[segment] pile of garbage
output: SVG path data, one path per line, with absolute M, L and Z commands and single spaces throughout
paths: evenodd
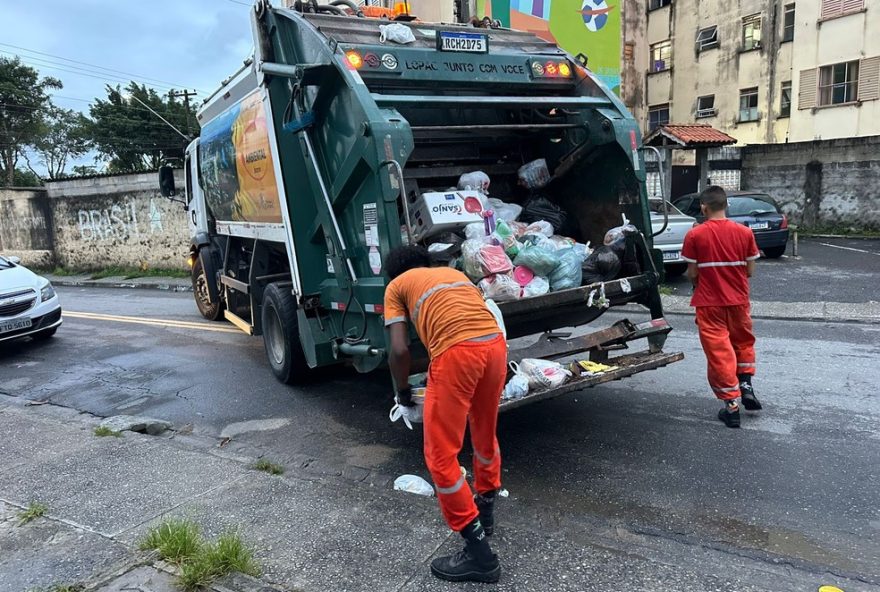
M 574 377 L 583 377 L 598 376 L 610 371 L 617 370 L 618 366 L 611 366 L 587 360 L 576 361 L 566 366 L 558 362 L 543 359 L 525 358 L 518 363 L 514 362 L 509 363 L 512 376 L 507 383 L 502 393 L 502 400 L 515 400 L 528 395 L 530 391 L 548 389 L 560 386 Z
M 415 215 L 423 229 L 430 228 L 431 236 L 422 235 L 434 257 L 462 271 L 481 289 L 487 299 L 502 302 L 543 295 L 549 292 L 564 290 L 613 279 L 619 274 L 627 235 L 638 230 L 626 223 L 607 232 L 604 245 L 594 249 L 560 233 L 566 225 L 567 213 L 537 191 L 548 185 L 551 178 L 544 158 L 526 164 L 518 170 L 518 183 L 533 193 L 523 206 L 489 197 L 490 178 L 482 171 L 466 173 L 460 177 L 457 188 L 448 190 L 461 200 L 470 215 L 467 222 L 457 227 L 438 217 L 423 223 L 422 219 L 432 215 L 417 209 Z M 440 199 L 442 194 L 425 194 L 429 199 Z

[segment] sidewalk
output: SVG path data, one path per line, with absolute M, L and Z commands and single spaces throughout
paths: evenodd
M 863 303 L 813 302 L 758 302 L 752 304 L 753 318 L 763 319 L 817 321 L 828 322 L 855 322 L 880 323 L 880 302 L 874 301 Z M 119 276 L 92 280 L 89 275 L 67 276 L 55 276 L 48 274 L 44 276 L 57 286 L 82 287 L 125 288 L 155 289 L 179 292 L 192 292 L 192 282 L 188 278 L 148 277 L 125 279 Z M 680 296 L 662 295 L 664 310 L 667 314 L 694 315 L 694 310 L 690 306 L 688 297 Z M 639 312 L 645 310 L 640 305 L 630 305 L 624 309 Z
M 427 567 L 433 557 L 459 549 L 461 542 L 441 521 L 434 499 L 392 491 L 390 477 L 342 474 L 303 467 L 288 467 L 284 476 L 272 476 L 249 469 L 253 460 L 228 453 L 215 442 L 173 433 L 162 438 L 125 432 L 122 438 L 97 438 L 92 432 L 99 419 L 51 405 L 25 407 L 25 400 L 0 395 L 0 582 L 0 592 L 17 592 L 73 583 L 104 592 L 128 590 L 174 591 L 172 577 L 151 567 L 150 558 L 137 550 L 137 543 L 150 526 L 169 516 L 194 518 L 209 538 L 233 528 L 254 546 L 263 570 L 261 581 L 239 576 L 218 583 L 214 590 L 252 592 L 269 590 L 406 591 L 485 590 L 484 586 L 446 584 L 432 578 Z M 815 589 L 830 578 L 818 568 L 803 569 L 795 562 L 684 540 L 672 533 L 642 532 L 602 522 L 574 508 L 576 519 L 548 513 L 532 500 L 518 500 L 514 495 L 499 502 L 499 531 L 492 541 L 504 564 L 503 582 L 489 590 L 544 591 L 620 590 L 654 592 L 671 590 L 759 592 Z M 15 515 L 32 501 L 47 505 L 47 515 L 20 527 Z M 849 592 L 877 588 L 836 576 L 835 583 Z

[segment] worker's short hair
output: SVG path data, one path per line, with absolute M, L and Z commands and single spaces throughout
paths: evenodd
M 727 195 L 725 191 L 721 186 L 713 185 L 706 188 L 700 195 L 700 202 L 713 212 L 722 211 L 726 209 L 728 204 L 727 199 Z
M 392 280 L 411 269 L 427 267 L 431 267 L 432 260 L 428 250 L 423 247 L 416 245 L 408 245 L 395 248 L 390 251 L 386 257 L 385 262 L 385 267 L 388 278 Z

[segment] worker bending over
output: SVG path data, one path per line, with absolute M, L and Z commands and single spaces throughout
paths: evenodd
M 413 406 L 408 380 L 410 372 L 409 334 L 407 321 L 412 322 L 421 341 L 427 349 L 431 361 L 423 411 L 425 460 L 433 480 L 442 513 L 449 527 L 465 537 L 465 548 L 457 554 L 435 559 L 431 566 L 432 573 L 439 578 L 452 581 L 496 582 L 500 575 L 500 564 L 487 539 L 494 529 L 494 500 L 500 486 L 501 458 L 496 435 L 497 415 L 506 376 L 507 348 L 501 329 L 476 286 L 463 273 L 447 267 L 432 268 L 428 251 L 419 246 L 404 246 L 391 251 L 385 261 L 386 271 L 391 281 L 386 289 L 384 305 L 385 323 L 390 333 L 390 367 L 397 389 L 398 404 Z M 472 493 L 458 459 L 467 425 L 473 446 L 473 471 L 476 497 Z

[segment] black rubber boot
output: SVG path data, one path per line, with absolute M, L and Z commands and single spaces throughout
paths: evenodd
M 479 512 L 479 518 L 488 537 L 494 535 L 494 506 L 497 492 L 493 491 L 483 494 L 475 493 L 474 500 Z
M 754 389 L 751 383 L 751 375 L 739 375 L 738 377 L 740 384 L 741 397 L 743 406 L 746 410 L 753 411 L 761 410 L 762 406 L 755 394 Z
M 436 558 L 431 565 L 431 572 L 437 577 L 444 580 L 456 582 L 469 581 L 488 583 L 494 583 L 499 580 L 501 571 L 500 563 L 497 556 L 492 551 L 489 545 L 485 531 L 478 517 L 461 532 L 466 541 L 464 549 L 453 555 Z
M 718 412 L 718 417 L 728 428 L 739 428 L 741 423 L 740 418 L 740 411 L 739 406 L 734 399 L 733 401 L 728 401 L 724 407 Z

